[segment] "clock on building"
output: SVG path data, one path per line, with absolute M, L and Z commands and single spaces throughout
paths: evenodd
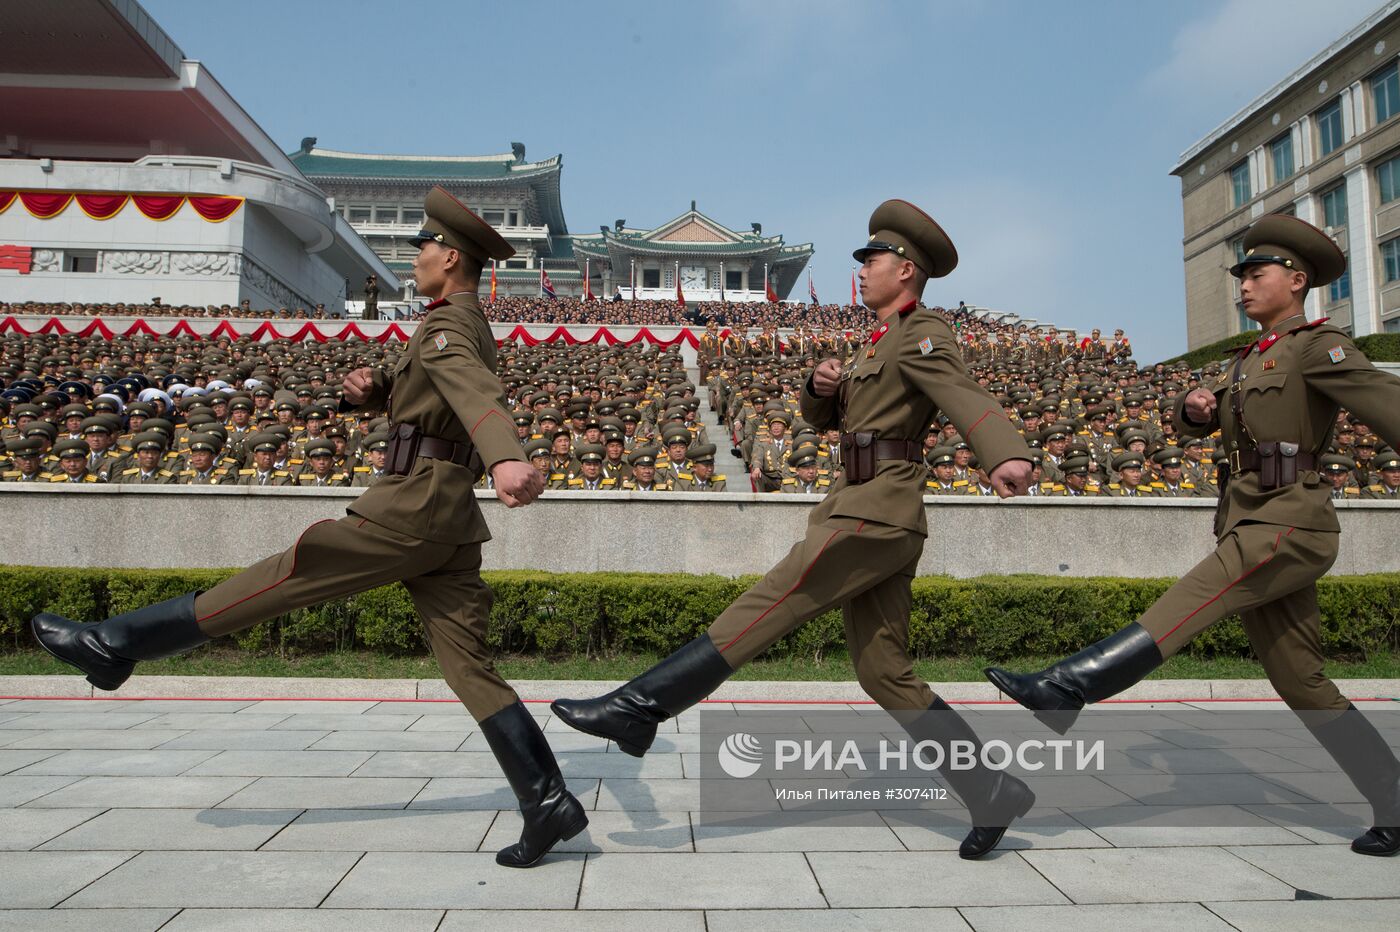
M 708 275 L 706 267 L 696 266 L 680 268 L 681 278 L 682 289 L 696 291 L 708 289 Z

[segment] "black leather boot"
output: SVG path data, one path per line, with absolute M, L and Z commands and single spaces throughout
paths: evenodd
M 1140 624 L 1133 624 L 1036 674 L 1018 674 L 996 667 L 985 668 L 984 673 L 998 689 L 1035 713 L 1037 718 L 1060 734 L 1068 732 L 1084 705 L 1111 697 L 1135 684 L 1163 663 L 1164 659 L 1153 638 Z
M 617 689 L 601 697 L 585 700 L 558 699 L 550 705 L 554 713 L 572 727 L 588 734 L 615 741 L 623 752 L 636 757 L 642 757 L 654 741 L 658 724 L 701 701 L 732 675 L 732 669 L 707 634 L 702 634 L 650 669 Z
M 968 809 L 973 827 L 960 845 L 959 854 L 962 859 L 977 859 L 993 850 L 1000 841 L 1011 822 L 1027 813 L 1035 803 L 1035 794 L 1023 781 L 1003 771 L 992 771 L 980 762 L 982 743 L 970 725 L 940 697 L 936 697 L 926 712 L 911 717 L 906 713 L 894 713 L 912 737 L 919 741 L 933 741 L 944 749 L 944 762 L 938 771 Z M 971 743 L 977 762 L 971 769 L 952 769 L 950 744 L 955 741 Z
M 1366 833 L 1352 841 L 1353 852 L 1375 856 L 1393 855 L 1400 851 L 1400 761 L 1374 726 L 1353 704 L 1331 721 L 1321 722 L 1313 720 L 1318 713 L 1301 712 L 1300 717 L 1320 743 L 1338 763 L 1343 771 L 1372 806 L 1375 824 Z
M 503 866 L 527 869 L 537 864 L 554 845 L 577 835 L 589 824 L 583 805 L 568 791 L 551 749 L 539 726 L 519 701 L 478 723 L 518 800 L 524 825 L 519 842 L 498 851 L 495 862 Z
M 179 655 L 211 640 L 196 624 L 194 607 L 197 591 L 92 624 L 74 621 L 49 613 L 40 613 L 31 620 L 31 630 L 41 645 L 53 656 L 80 669 L 92 685 L 102 690 L 116 690 L 131 676 L 136 661 L 157 659 Z

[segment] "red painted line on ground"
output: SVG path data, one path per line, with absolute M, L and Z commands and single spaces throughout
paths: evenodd
M 94 702 L 116 701 L 127 702 L 155 701 L 170 702 L 268 702 L 365 702 L 388 703 L 459 703 L 458 699 L 422 699 L 366 697 L 299 697 L 143 696 L 139 697 L 105 696 L 88 697 L 29 695 L 0 695 L 0 700 L 28 700 Z M 808 699 L 706 699 L 701 704 L 874 705 L 874 700 Z M 1164 703 L 1197 703 L 1284 702 L 1277 697 L 1202 698 L 1185 697 L 1164 699 L 1110 699 L 1093 705 Z M 967 700 L 951 699 L 955 703 L 965 705 L 1018 705 L 1014 700 Z M 1350 697 L 1351 701 L 1400 701 L 1394 697 Z M 526 704 L 550 703 L 551 699 L 521 699 Z

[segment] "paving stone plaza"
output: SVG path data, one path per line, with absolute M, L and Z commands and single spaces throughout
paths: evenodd
M 1305 810 L 1320 749 L 1290 731 L 1258 733 L 1232 754 L 1199 727 L 1208 702 L 1127 703 L 1117 708 L 1148 710 L 1142 748 L 1100 777 L 1135 814 L 1081 825 L 1054 808 L 1053 792 L 983 861 L 962 861 L 955 851 L 966 827 L 960 806 L 940 811 L 876 810 L 853 814 L 837 829 L 797 819 L 736 830 L 697 819 L 700 794 L 698 716 L 753 705 L 713 701 L 670 722 L 644 760 L 563 727 L 543 701 L 531 701 L 573 790 L 588 807 L 591 826 L 532 871 L 497 867 L 493 853 L 519 835 L 515 800 L 473 722 L 456 702 L 399 700 L 5 699 L 0 714 L 0 930 L 332 929 L 441 930 L 493 927 L 545 930 L 913 929 L 1103 928 L 1252 929 L 1393 928 L 1400 894 L 1397 861 L 1353 855 L 1346 845 L 1367 813 L 1359 804 L 1337 825 L 1301 826 L 1279 814 Z M 1174 801 L 1158 767 L 1167 759 L 1175 769 L 1210 774 L 1236 815 L 1211 827 L 1155 824 L 1149 806 Z M 999 706 L 982 701 L 958 707 L 973 719 Z M 1376 714 L 1392 745 L 1400 745 L 1400 729 Z M 1395 703 L 1369 700 L 1358 705 L 1381 714 Z M 853 708 L 834 702 L 799 707 L 815 711 Z M 1233 709 L 1280 708 L 1279 704 L 1236 702 Z M 526 685 L 526 696 L 548 694 L 542 683 Z

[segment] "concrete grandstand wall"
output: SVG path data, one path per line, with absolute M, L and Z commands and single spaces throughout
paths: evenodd
M 176 568 L 244 566 L 291 545 L 303 528 L 318 520 L 341 517 L 359 489 L 0 485 L 0 509 L 11 532 L 0 539 L 0 558 L 10 565 Z M 490 491 L 478 493 L 494 538 L 483 553 L 486 569 L 535 569 L 554 572 L 624 571 L 735 575 L 764 572 L 800 537 L 816 497 L 723 493 L 549 492 L 528 508 L 506 509 Z M 926 499 L 930 534 L 919 569 L 920 575 L 970 576 L 1021 573 L 1072 576 L 1162 577 L 1180 575 L 1213 550 L 1212 501 L 1153 500 L 1131 501 L 1022 498 L 1005 501 L 986 499 Z M 1400 505 L 1380 502 L 1342 502 L 1337 508 L 1342 528 L 1340 554 L 1333 573 L 1356 574 L 1400 571 L 1394 548 Z

